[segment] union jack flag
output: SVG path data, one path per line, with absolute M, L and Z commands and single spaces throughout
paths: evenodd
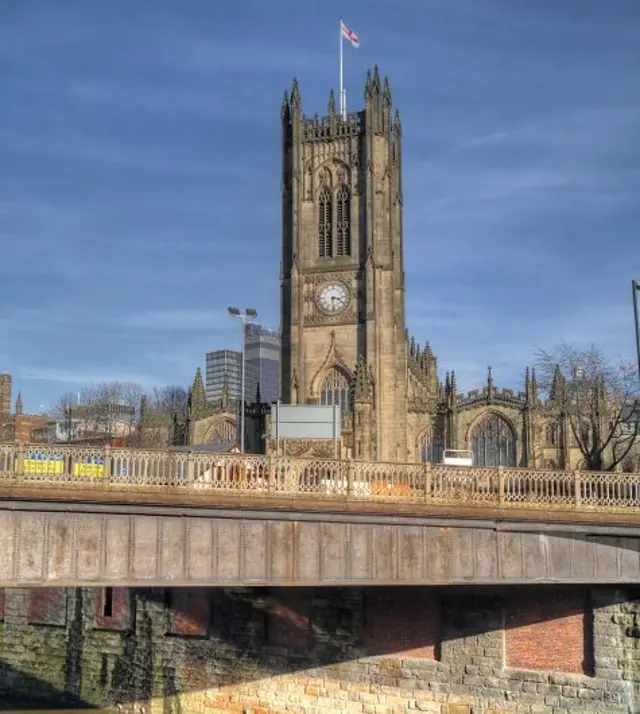
M 342 37 L 347 39 L 354 48 L 359 48 L 360 44 L 358 36 L 356 32 L 346 26 L 341 19 L 341 31 Z

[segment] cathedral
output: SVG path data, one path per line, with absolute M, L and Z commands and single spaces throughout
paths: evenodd
M 291 93 L 285 92 L 281 109 L 282 141 L 281 351 L 281 401 L 286 404 L 340 405 L 342 416 L 342 457 L 391 462 L 441 461 L 444 449 L 471 450 L 475 466 L 583 469 L 580 452 L 571 442 L 569 425 L 562 418 L 553 398 L 541 401 L 534 371 L 526 369 L 522 392 L 496 387 L 490 367 L 484 386 L 465 394 L 459 393 L 454 372 L 439 378 L 437 359 L 428 342 L 420 347 L 406 327 L 403 235 L 402 130 L 399 112 L 392 109 L 391 88 L 376 69 L 365 78 L 364 109 L 342 117 L 331 92 L 325 117 L 304 115 L 298 82 L 294 80 Z M 208 405 L 193 433 L 215 433 L 235 422 L 235 416 L 227 404 L 216 410 Z M 324 442 L 311 440 L 289 445 L 290 455 L 330 456 L 333 448 Z M 198 376 L 194 384 L 200 411 L 204 408 L 202 381 Z

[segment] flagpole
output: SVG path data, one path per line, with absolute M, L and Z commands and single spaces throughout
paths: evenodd
M 344 118 L 346 112 L 344 91 L 343 86 L 343 41 L 342 26 L 343 22 L 341 17 L 340 19 L 340 26 L 339 30 L 340 44 L 340 56 L 339 79 L 340 112 L 341 117 Z

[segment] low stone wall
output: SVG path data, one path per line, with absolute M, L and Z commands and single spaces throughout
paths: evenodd
M 578 588 L 403 588 L 352 589 L 178 589 L 170 590 L 80 589 L 0 590 L 0 701 L 38 701 L 52 704 L 115 706 L 120 711 L 172 714 L 232 712 L 316 714 L 344 712 L 384 714 L 414 710 L 442 714 L 505 712 L 536 714 L 629 714 L 640 710 L 640 592 Z

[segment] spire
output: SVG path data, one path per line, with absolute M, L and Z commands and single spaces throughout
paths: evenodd
M 336 111 L 336 106 L 335 97 L 333 89 L 332 89 L 329 96 L 328 111 L 329 115 L 334 115 Z
M 206 407 L 206 394 L 203 380 L 200 368 L 198 366 L 196 373 L 191 389 L 191 407 L 196 414 L 200 414 L 202 410 Z
M 450 380 L 450 386 L 452 394 L 456 395 L 457 389 L 457 383 L 456 379 L 455 372 L 456 371 L 452 370 Z
M 488 401 L 492 401 L 494 394 L 494 385 L 492 373 L 492 367 L 489 365 L 487 375 L 487 397 Z
M 357 362 L 354 377 L 354 385 L 353 387 L 354 401 L 367 402 L 371 400 L 373 393 L 369 370 L 368 370 L 366 361 L 363 355 L 359 354 Z
M 23 402 L 21 394 L 19 390 L 15 404 L 15 415 L 20 417 L 23 413 Z
M 389 77 L 385 76 L 384 81 L 383 92 L 382 96 L 385 104 L 390 107 L 392 103 L 392 97 L 388 78 Z
M 225 373 L 224 379 L 221 392 L 221 405 L 222 409 L 227 410 L 230 402 L 230 387 L 228 377 L 229 376 Z
M 531 402 L 533 406 L 537 405 L 538 399 L 538 388 L 535 370 L 532 366 L 531 373 L 530 391 L 531 393 Z
M 400 137 L 402 133 L 402 130 L 400 118 L 400 114 L 398 109 L 396 109 L 393 122 L 393 131 L 396 136 Z
M 372 84 L 373 90 L 376 94 L 380 94 L 381 87 L 379 69 L 377 64 L 374 66 L 374 70 Z
M 564 388 L 564 378 L 561 372 L 559 365 L 556 365 L 553 376 L 551 386 L 549 393 L 550 399 L 554 401 L 561 400 Z
M 292 109 L 300 109 L 301 103 L 300 93 L 299 91 L 298 80 L 294 77 L 292 84 L 292 89 L 291 94 L 290 105 Z
M 262 404 L 261 400 L 260 383 L 261 382 L 257 381 L 256 386 L 256 393 L 255 400 L 256 404 Z
M 281 106 L 281 116 L 283 120 L 288 119 L 290 115 L 290 107 L 289 98 L 287 90 L 285 90 L 284 93 Z
M 412 357 L 416 355 L 416 342 L 414 337 L 411 337 L 410 346 L 410 353 Z
M 427 341 L 424 348 L 424 354 L 425 358 L 430 359 L 434 358 L 434 354 L 430 345 L 429 341 Z
M 373 82 L 371 72 L 370 70 L 367 70 L 367 75 L 365 85 L 365 100 L 370 99 L 373 93 Z

